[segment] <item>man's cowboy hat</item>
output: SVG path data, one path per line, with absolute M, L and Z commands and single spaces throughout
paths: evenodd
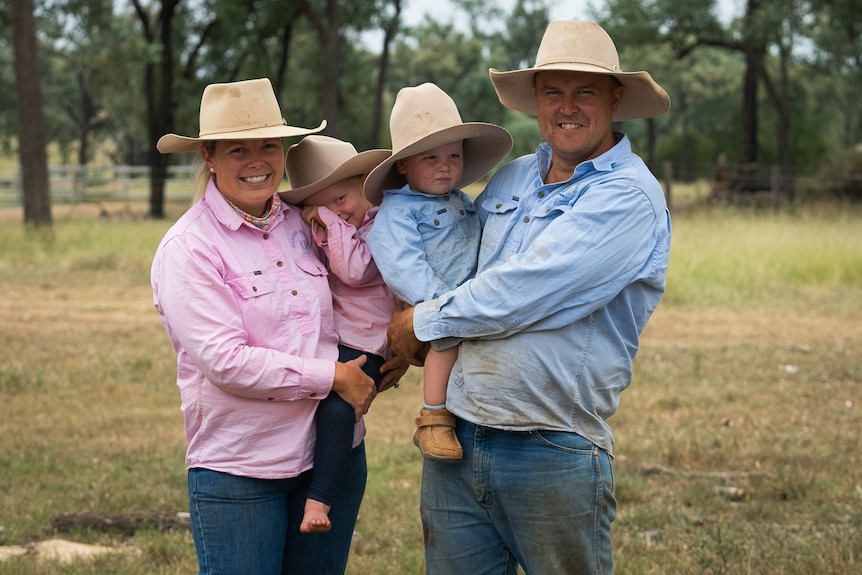
M 547 70 L 585 72 L 609 75 L 614 77 L 625 86 L 625 92 L 612 121 L 620 121 L 658 116 L 670 109 L 670 98 L 663 88 L 655 82 L 646 71 L 622 72 L 616 47 L 607 32 L 596 23 L 583 21 L 551 21 L 545 32 L 538 49 L 535 66 L 528 69 L 504 72 L 491 68 L 489 74 L 500 101 L 504 106 L 533 116 L 537 116 L 537 106 L 533 88 L 534 75 L 538 72 Z
M 157 149 L 163 153 L 188 152 L 198 151 L 202 142 L 211 140 L 279 138 L 304 135 L 321 131 L 326 125 L 325 119 L 317 128 L 309 129 L 289 126 L 284 119 L 271 84 L 267 78 L 208 85 L 203 92 L 200 107 L 200 128 L 199 137 L 195 138 L 169 134 L 162 136 L 157 143 Z
M 292 189 L 278 193 L 283 200 L 290 203 L 299 204 L 310 196 L 332 184 L 353 176 L 366 175 L 392 154 L 390 150 L 375 149 L 358 153 L 352 144 L 328 136 L 312 135 L 304 138 L 298 143 L 289 147 L 286 158 L 286 170 Z
M 365 183 L 365 194 L 373 204 L 380 204 L 384 190 L 402 188 L 406 183 L 406 177 L 397 171 L 395 165 L 398 160 L 450 143 L 463 140 L 463 151 L 464 165 L 462 177 L 458 185 L 464 187 L 478 180 L 492 169 L 508 154 L 512 147 L 512 136 L 503 128 L 493 124 L 474 122 L 462 123 L 456 104 L 449 95 L 432 83 L 426 83 L 419 86 L 402 88 L 397 95 L 390 117 L 390 128 L 392 143 L 392 155 L 373 170 L 368 176 Z

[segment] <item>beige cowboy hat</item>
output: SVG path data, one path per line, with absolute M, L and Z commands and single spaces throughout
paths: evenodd
M 326 127 L 325 119 L 317 128 L 309 129 L 289 126 L 283 117 L 270 81 L 265 78 L 249 80 L 228 83 L 210 84 L 204 89 L 200 106 L 200 130 L 198 138 L 187 137 L 174 134 L 166 134 L 159 139 L 156 146 L 161 153 L 192 152 L 198 151 L 202 142 L 211 140 L 279 138 L 304 135 L 318 132 Z
M 500 101 L 504 106 L 533 116 L 537 116 L 537 107 L 533 87 L 534 76 L 538 72 L 547 70 L 585 72 L 609 75 L 614 77 L 625 86 L 625 92 L 612 121 L 620 121 L 653 117 L 665 113 L 670 107 L 670 98 L 664 89 L 645 71 L 623 72 L 620 67 L 618 54 L 614 43 L 606 31 L 594 22 L 580 21 L 551 21 L 545 32 L 538 49 L 535 66 L 528 69 L 504 72 L 491 68 L 489 74 Z
M 390 115 L 390 128 L 392 143 L 392 155 L 375 168 L 368 176 L 365 183 L 365 194 L 374 205 L 381 203 L 384 189 L 401 189 L 407 182 L 404 175 L 399 173 L 395 167 L 396 161 L 433 148 L 460 140 L 464 141 L 464 165 L 462 177 L 458 185 L 464 187 L 480 179 L 499 163 L 512 149 L 512 136 L 503 128 L 493 124 L 474 122 L 463 123 L 456 105 L 450 96 L 433 83 L 425 83 L 419 86 L 402 88 L 398 93 Z
M 366 175 L 391 155 L 391 150 L 375 149 L 358 153 L 352 144 L 332 137 L 316 135 L 310 135 L 290 147 L 286 156 L 286 170 L 292 189 L 278 194 L 284 201 L 295 204 L 299 204 L 310 196 L 332 184 L 353 176 Z

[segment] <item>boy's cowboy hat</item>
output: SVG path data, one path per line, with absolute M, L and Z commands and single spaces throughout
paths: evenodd
M 625 86 L 625 92 L 612 121 L 620 121 L 658 116 L 670 109 L 670 98 L 663 88 L 655 82 L 646 71 L 622 72 L 616 47 L 607 32 L 596 23 L 583 21 L 551 21 L 545 32 L 538 49 L 535 66 L 528 69 L 504 72 L 491 68 L 489 74 L 500 101 L 504 106 L 533 116 L 537 116 L 537 106 L 533 88 L 534 75 L 538 72 L 547 70 L 585 72 L 609 75 L 614 77 Z
M 204 89 L 200 106 L 200 130 L 198 138 L 167 134 L 160 138 L 156 147 L 161 153 L 190 152 L 198 151 L 202 142 L 210 140 L 279 138 L 304 135 L 321 131 L 326 125 L 325 119 L 317 128 L 309 129 L 289 126 L 284 119 L 271 84 L 267 78 L 209 85 Z
M 463 152 L 464 164 L 462 177 L 458 185 L 464 187 L 478 180 L 492 169 L 508 154 L 512 147 L 512 136 L 503 128 L 493 124 L 474 122 L 462 123 L 456 104 L 449 95 L 433 83 L 426 83 L 419 86 L 402 88 L 397 95 L 390 117 L 390 130 L 392 142 L 392 155 L 373 170 L 368 176 L 365 183 L 365 194 L 374 205 L 380 203 L 384 190 L 402 188 L 406 183 L 406 178 L 396 170 L 395 164 L 399 160 L 445 144 L 464 140 Z
M 299 204 L 312 195 L 330 185 L 354 176 L 365 176 L 392 154 L 390 150 L 375 149 L 358 153 L 352 144 L 332 137 L 316 135 L 311 135 L 304 138 L 298 143 L 289 147 L 286 158 L 287 177 L 293 189 L 278 194 L 284 201 L 295 204 Z

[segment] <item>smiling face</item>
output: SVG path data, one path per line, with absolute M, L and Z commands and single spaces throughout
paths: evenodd
M 362 225 L 367 211 L 372 205 L 365 195 L 362 185 L 365 176 L 355 176 L 335 183 L 315 193 L 303 202 L 303 207 L 314 206 L 324 206 L 341 218 L 351 224 L 358 229 Z
M 597 157 L 613 147 L 612 118 L 619 106 L 625 88 L 612 77 L 601 74 L 567 71 L 546 71 L 535 74 L 534 88 L 538 109 L 538 125 L 541 133 L 553 152 L 554 169 L 572 173 L 577 165 L 584 161 Z
M 457 188 L 463 173 L 463 141 L 459 140 L 396 161 L 396 168 L 400 173 L 404 174 L 409 185 L 412 190 L 433 195 L 443 195 Z
M 211 153 L 206 146 L 202 146 L 201 152 L 207 166 L 215 176 L 217 186 L 222 195 L 237 207 L 254 216 L 263 216 L 284 175 L 284 150 L 282 138 L 231 140 L 217 141 Z

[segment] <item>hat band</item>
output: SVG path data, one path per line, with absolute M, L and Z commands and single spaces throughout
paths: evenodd
M 199 133 L 199 137 L 210 136 L 208 135 L 240 132 L 255 129 L 287 125 L 286 119 L 282 118 L 277 122 L 267 122 L 233 128 L 220 127 L 212 130 L 201 130 Z
M 604 60 L 590 59 L 583 58 L 577 61 L 572 61 L 571 58 L 561 57 L 561 59 L 551 59 L 543 61 L 541 64 L 537 63 L 536 67 L 540 68 L 557 65 L 561 65 L 567 67 L 582 65 L 595 66 L 613 73 L 620 73 L 621 71 L 617 64 L 611 64 Z

